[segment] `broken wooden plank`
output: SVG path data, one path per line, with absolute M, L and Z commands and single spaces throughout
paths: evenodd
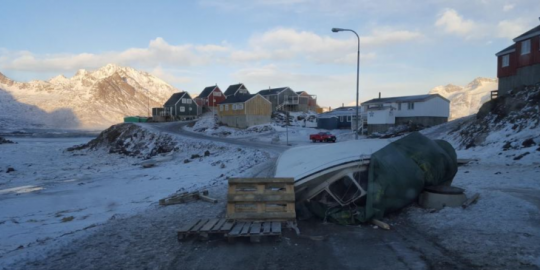
M 462 204 L 462 208 L 466 208 L 477 201 L 479 198 L 479 193 L 477 193 L 475 194 L 468 199 Z
M 390 230 L 390 226 L 386 223 L 377 219 L 373 219 L 371 220 L 372 224 L 373 224 L 377 226 L 386 230 Z
M 207 196 L 202 194 L 200 194 L 198 195 L 199 199 L 200 199 L 207 202 L 213 203 L 217 203 L 218 201 L 218 200 Z
M 294 183 L 294 178 L 229 178 L 228 183 L 231 184 L 236 184 L 255 183 L 259 184 L 262 183 Z

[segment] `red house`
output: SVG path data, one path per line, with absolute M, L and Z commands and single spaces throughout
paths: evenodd
M 196 103 L 202 108 L 203 108 L 203 112 L 206 112 L 212 110 L 212 111 L 216 108 L 218 104 L 224 100 L 225 100 L 225 96 L 217 85 L 213 86 L 210 86 L 205 88 L 197 98 L 195 98 Z
M 497 53 L 496 56 L 498 57 L 497 61 L 498 65 L 497 74 L 499 81 L 498 95 L 501 96 L 507 95 L 510 90 L 521 87 L 525 85 L 532 85 L 540 82 L 540 25 L 532 29 L 513 39 L 514 44 Z

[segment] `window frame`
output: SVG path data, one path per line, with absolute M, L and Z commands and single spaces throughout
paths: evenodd
M 521 42 L 521 55 L 526 55 L 531 53 L 531 39 L 528 39 Z M 524 49 L 525 48 L 527 49 L 526 53 Z M 528 44 L 528 46 L 524 46 L 527 44 Z
M 510 54 L 506 54 L 502 56 L 501 65 L 504 69 L 504 67 L 508 67 L 510 64 Z
M 180 106 L 179 108 L 180 112 L 185 112 L 186 111 L 184 106 Z
M 416 102 L 408 102 L 408 105 L 407 109 L 410 110 L 414 110 L 414 106 L 415 108 L 414 103 Z

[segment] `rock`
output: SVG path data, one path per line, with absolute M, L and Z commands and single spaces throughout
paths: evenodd
M 512 160 L 519 160 L 525 156 L 529 154 L 530 154 L 530 152 L 526 152 L 524 153 L 519 155 L 513 158 L 515 159 Z
M 511 142 L 506 142 L 503 146 L 502 148 L 505 152 L 506 151 L 512 147 Z
M 220 168 L 222 168 L 222 169 L 226 167 L 227 166 L 223 163 L 221 163 Z
M 503 173 L 500 172 L 496 172 L 495 175 L 499 175 Z
M 210 156 L 210 151 L 206 150 L 204 153 L 205 158 L 206 156 Z
M 16 143 L 10 140 L 8 140 L 2 137 L 0 137 L 0 144 L 12 144 Z
M 539 146 L 536 150 L 536 151 L 540 151 L 540 147 Z
M 200 155 L 196 154 L 195 154 L 191 156 L 191 160 L 192 159 L 200 158 Z
M 532 138 L 529 138 L 522 142 L 522 146 L 526 148 L 530 147 L 537 144 L 535 142 Z
M 185 159 L 184 161 L 185 165 L 186 163 L 190 163 L 191 161 L 189 159 Z
M 16 170 L 14 168 L 10 167 L 8 167 L 6 171 L 6 173 L 14 172 Z

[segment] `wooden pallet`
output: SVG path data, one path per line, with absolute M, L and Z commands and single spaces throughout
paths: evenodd
M 245 222 L 237 222 L 230 231 L 227 235 L 229 242 L 233 242 L 235 238 L 242 237 L 249 237 L 251 242 L 261 242 L 261 237 L 276 236 L 281 236 L 281 222 L 274 221 L 262 222 L 254 222 L 249 221 Z
M 223 236 L 229 232 L 235 224 L 235 222 L 231 220 L 221 219 L 202 219 L 191 223 L 189 223 L 178 230 L 178 240 L 180 241 L 185 239 L 191 236 L 198 236 L 199 238 L 206 239 L 210 238 L 213 235 L 221 235 Z
M 295 206 L 294 178 L 230 178 L 229 182 L 227 202 L 227 218 L 239 221 L 292 221 L 296 219 Z

